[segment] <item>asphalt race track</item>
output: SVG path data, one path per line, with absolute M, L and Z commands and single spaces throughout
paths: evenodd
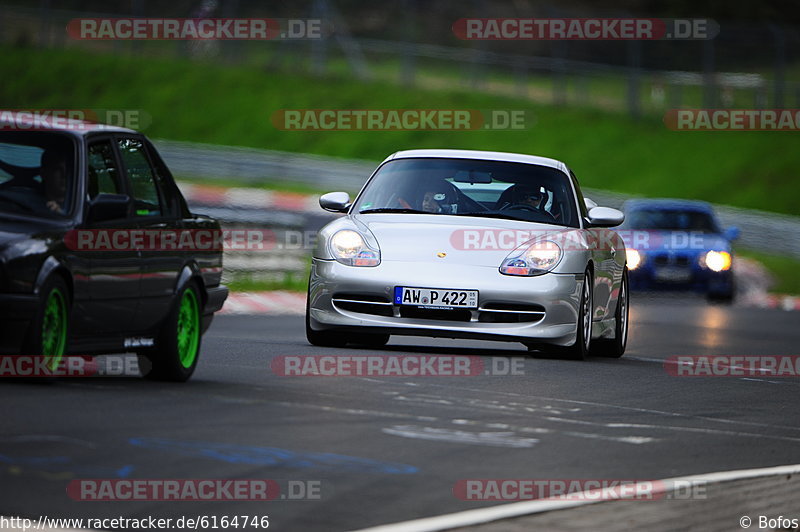
M 459 500 L 452 491 L 460 479 L 515 478 L 564 479 L 657 479 L 718 471 L 800 463 L 800 381 L 796 378 L 693 378 L 669 376 L 662 361 L 671 355 L 798 355 L 800 314 L 785 311 L 708 305 L 700 299 L 634 297 L 632 304 L 632 326 L 628 351 L 621 360 L 594 359 L 584 362 L 529 356 L 520 344 L 394 337 L 385 349 L 323 349 L 306 344 L 301 317 L 220 316 L 205 337 L 199 370 L 186 385 L 154 383 L 136 377 L 64 378 L 48 382 L 5 380 L 0 384 L 3 408 L 0 426 L 0 515 L 84 518 L 93 517 L 269 516 L 270 530 L 348 530 L 497 504 Z M 282 377 L 270 370 L 271 359 L 282 354 L 476 354 L 491 368 L 491 357 L 520 357 L 524 375 L 449 377 Z M 277 479 L 283 487 L 290 481 L 310 481 L 320 489 L 320 500 L 177 502 L 145 501 L 75 501 L 66 492 L 71 479 Z

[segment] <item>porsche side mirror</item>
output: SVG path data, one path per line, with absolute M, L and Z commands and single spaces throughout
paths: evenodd
M 614 227 L 623 223 L 625 217 L 621 211 L 611 208 L 598 206 L 589 210 L 587 219 L 591 226 L 598 227 Z
M 344 192 L 331 192 L 325 194 L 320 197 L 319 202 L 320 206 L 325 210 L 332 212 L 346 212 L 350 205 L 350 198 L 348 193 Z

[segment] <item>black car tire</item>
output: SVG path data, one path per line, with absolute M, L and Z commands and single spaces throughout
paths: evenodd
M 352 344 L 375 348 L 386 346 L 390 338 L 390 334 L 372 333 L 364 333 L 362 334 L 355 335 L 348 341 Z
M 53 301 L 51 298 L 56 298 L 63 304 L 59 319 L 61 321 L 58 334 L 59 338 L 55 356 L 59 359 L 66 355 L 68 349 L 69 327 L 71 308 L 71 303 L 67 286 L 63 278 L 56 274 L 49 277 L 41 287 L 39 305 L 30 327 L 24 347 L 24 355 L 31 356 L 53 356 L 53 352 L 49 355 L 46 351 L 45 331 L 44 330 L 47 311 L 47 305 Z M 48 317 L 48 322 L 52 319 Z
M 592 318 L 594 282 L 593 275 L 591 269 L 587 268 L 585 272 L 578 313 L 576 339 L 575 343 L 571 346 L 566 347 L 562 349 L 567 358 L 575 360 L 584 360 L 588 357 L 591 346 Z
M 144 377 L 151 380 L 185 382 L 191 377 L 195 370 L 199 357 L 202 340 L 201 327 L 202 299 L 196 282 L 190 282 L 178 292 L 171 309 L 162 326 L 153 348 L 138 352 L 139 366 Z M 180 339 L 183 335 L 190 336 L 188 347 L 186 344 L 187 338 Z
M 306 337 L 309 343 L 315 346 L 326 347 L 343 347 L 347 342 L 345 337 L 342 333 L 335 331 L 314 331 L 310 325 L 310 304 L 307 297 L 305 317 L 305 323 Z
M 729 291 L 722 292 L 708 292 L 707 297 L 708 301 L 712 302 L 728 304 L 733 303 L 735 296 L 735 286 L 732 281 Z
M 591 351 L 593 355 L 611 358 L 621 358 L 626 350 L 629 325 L 629 288 L 628 273 L 626 268 L 623 274 L 620 290 L 615 313 L 615 334 L 613 339 L 597 339 L 592 342 Z

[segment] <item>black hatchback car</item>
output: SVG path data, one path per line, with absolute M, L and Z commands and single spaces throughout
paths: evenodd
M 132 130 L 81 123 L 58 128 L 53 124 L 22 130 L 18 122 L 4 123 L 0 115 L 0 354 L 47 357 L 47 364 L 54 367 L 67 355 L 93 355 L 118 352 L 136 352 L 146 377 L 163 380 L 186 381 L 196 368 L 202 335 L 228 295 L 227 287 L 220 284 L 222 271 L 222 246 L 184 247 L 143 245 L 142 239 L 119 237 L 133 234 L 158 235 L 221 231 L 217 220 L 191 213 L 166 165 L 147 138 Z M 106 246 L 85 246 L 86 237 L 105 236 Z

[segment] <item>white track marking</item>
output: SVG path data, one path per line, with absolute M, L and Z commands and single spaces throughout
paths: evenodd
M 571 496 L 578 500 L 549 499 L 518 502 L 442 515 L 363 529 L 358 532 L 432 532 L 476 525 L 499 520 L 557 510 L 561 510 L 612 501 L 580 496 L 589 492 L 585 491 Z M 771 476 L 796 474 L 800 473 L 800 464 L 773 467 L 719 472 L 664 479 L 658 482 L 664 487 L 663 492 L 670 492 L 673 486 L 701 480 L 708 484 Z
M 516 436 L 514 432 L 471 432 L 452 429 L 407 425 L 396 425 L 392 427 L 382 429 L 383 433 L 409 438 L 465 444 L 470 444 L 497 447 L 522 448 L 531 448 L 540 441 L 535 438 L 523 438 Z
M 604 423 L 552 417 L 546 417 L 547 420 L 557 422 L 594 426 L 617 429 L 618 428 L 631 428 L 663 430 L 709 434 L 730 436 L 749 437 L 772 439 L 784 441 L 791 441 L 800 442 L 800 438 L 796 438 L 784 436 L 775 436 L 756 433 L 751 433 L 699 427 L 688 427 L 664 425 L 636 423 Z
M 744 425 L 800 431 L 800 427 L 796 426 L 792 426 L 778 425 L 756 422 L 741 421 L 673 412 L 605 403 L 588 401 L 565 399 L 544 396 L 528 395 L 512 392 L 493 390 L 466 388 L 440 384 L 428 383 L 428 386 L 463 392 L 472 392 L 484 395 L 488 393 L 499 395 L 514 397 L 519 397 L 529 400 L 541 400 L 575 404 L 580 405 L 614 409 L 661 415 L 671 417 L 681 418 L 737 425 Z

